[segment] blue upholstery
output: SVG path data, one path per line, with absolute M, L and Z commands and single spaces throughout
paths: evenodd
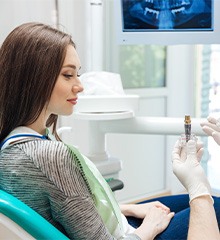
M 7 193 L 2 190 L 0 190 L 0 212 L 12 220 L 16 223 L 32 236 L 37 239 L 42 240 L 49 240 L 53 239 L 66 240 L 70 240 L 66 236 L 57 229 L 50 223 L 35 211 L 19 200 L 11 195 Z

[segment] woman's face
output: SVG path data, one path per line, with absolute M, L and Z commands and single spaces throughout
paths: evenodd
M 74 107 L 77 103 L 77 94 L 82 91 L 83 91 L 83 88 L 78 77 L 78 72 L 80 68 L 81 67 L 79 58 L 77 53 L 75 49 L 72 45 L 69 45 L 67 49 L 66 55 L 65 58 L 61 71 L 57 80 L 50 99 L 47 109 L 48 114 L 64 115 L 68 115 L 72 114 Z

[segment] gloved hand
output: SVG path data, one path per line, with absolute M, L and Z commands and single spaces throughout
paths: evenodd
M 208 136 L 212 136 L 215 141 L 219 146 L 220 144 L 220 119 L 217 119 L 211 116 L 210 115 L 207 119 L 207 121 L 203 122 L 200 124 L 202 128 L 202 129 Z
M 189 140 L 186 145 L 182 147 L 179 139 L 175 145 L 172 154 L 173 171 L 174 173 L 189 193 L 190 203 L 194 198 L 205 195 L 209 195 L 211 198 L 211 188 L 204 171 L 200 163 L 203 152 L 202 144 L 197 144 L 195 140 Z

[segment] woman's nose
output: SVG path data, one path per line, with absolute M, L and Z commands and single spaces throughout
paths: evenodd
M 72 90 L 73 92 L 77 92 L 78 93 L 83 91 L 84 89 L 81 83 L 82 82 L 78 82 L 78 83 L 73 85 Z

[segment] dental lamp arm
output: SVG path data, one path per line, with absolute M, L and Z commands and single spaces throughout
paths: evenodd
M 123 133 L 140 134 L 144 134 L 167 135 L 179 135 L 183 133 L 183 119 L 181 118 L 163 117 L 132 117 L 134 118 L 116 120 L 112 121 L 107 120 L 105 121 L 100 121 L 99 130 L 105 133 Z M 200 123 L 204 121 L 206 119 L 200 118 L 191 118 L 192 123 L 193 127 L 193 133 L 197 135 L 198 136 L 206 136 L 206 135 L 202 130 L 200 124 Z

